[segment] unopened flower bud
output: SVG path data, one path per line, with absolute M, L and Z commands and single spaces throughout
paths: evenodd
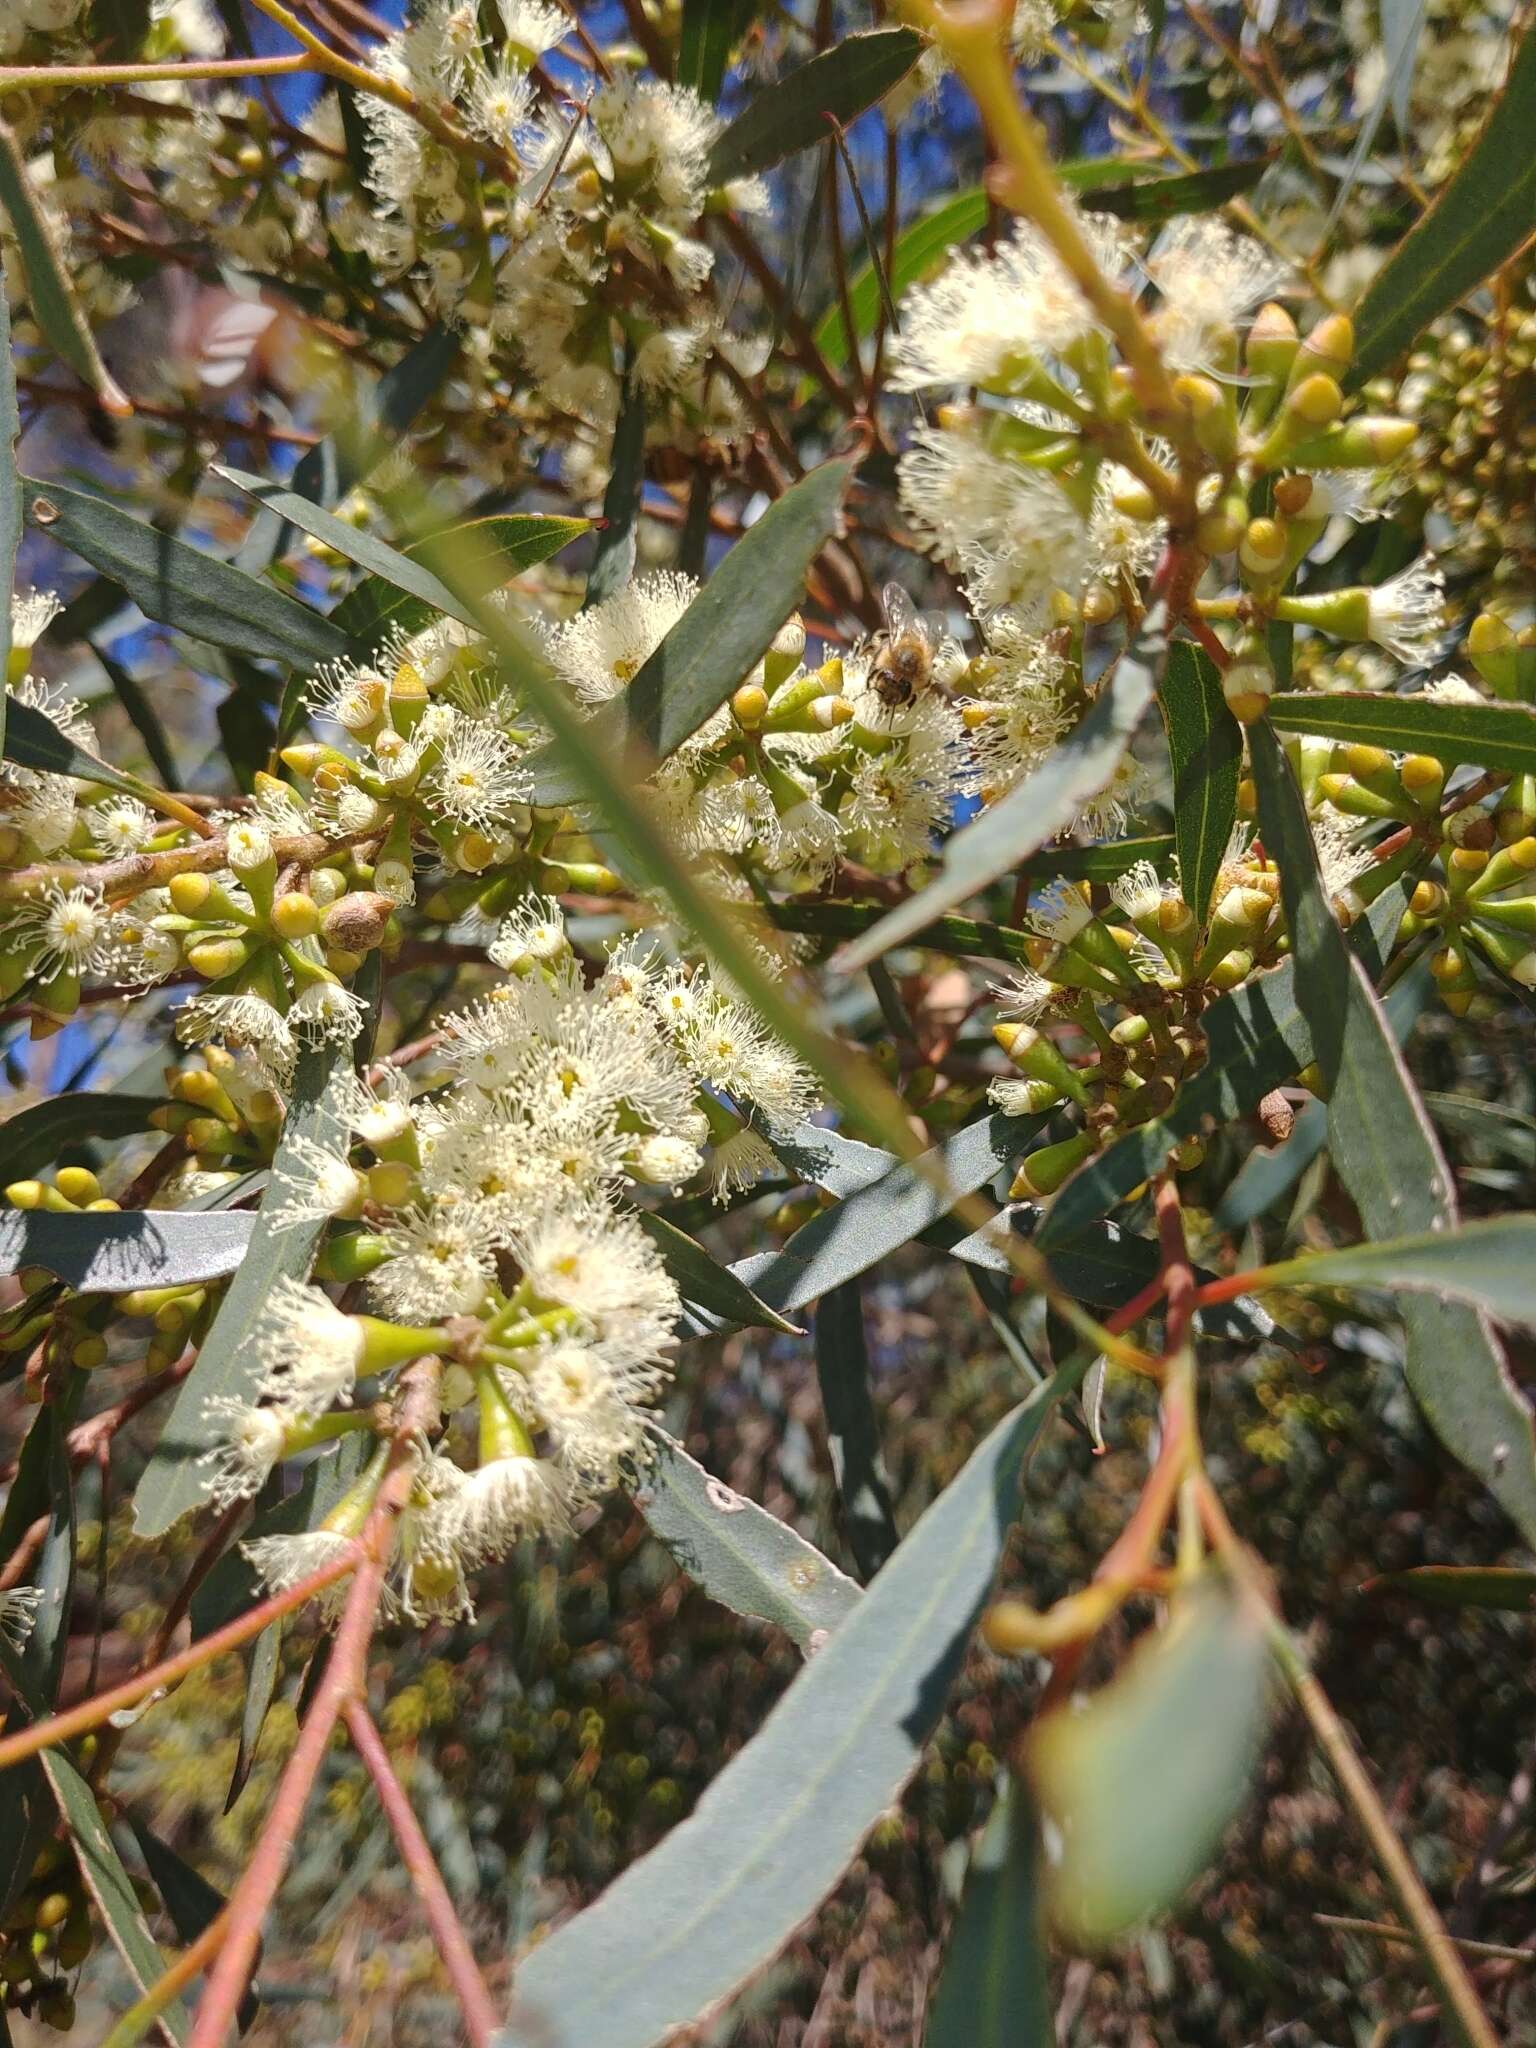
M 1283 524 L 1266 517 L 1251 519 L 1238 549 L 1240 563 L 1250 574 L 1260 578 L 1268 578 L 1278 574 L 1284 564 L 1288 547 L 1288 537 Z
M 174 910 L 182 916 L 196 917 L 207 903 L 213 886 L 208 874 L 193 871 L 178 874 L 172 877 L 167 887 L 167 892 Z
M 273 904 L 270 920 L 273 930 L 285 940 L 294 941 L 312 936 L 320 927 L 320 909 L 312 897 L 303 891 L 291 891 L 278 898 Z

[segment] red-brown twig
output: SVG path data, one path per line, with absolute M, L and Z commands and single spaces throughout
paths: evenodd
M 472 2048 L 488 2048 L 498 2026 L 498 2016 L 426 1839 L 377 1728 L 363 1700 L 354 1697 L 343 1706 L 342 1715 L 350 1737 L 372 1779 L 466 2021 Z

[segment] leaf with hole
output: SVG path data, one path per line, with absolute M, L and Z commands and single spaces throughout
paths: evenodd
M 1020 1463 L 1074 1380 L 1061 1373 L 995 1427 L 773 1709 L 759 1732 L 714 1778 L 693 1812 L 584 1910 L 536 1946 L 518 1970 L 511 2011 L 496 2048 L 647 2048 L 722 2000 L 770 1960 L 841 1876 L 868 1831 L 916 1768 L 964 1657 L 972 1628 L 993 1581 L 1014 1515 Z
M 1033 772 L 944 843 L 939 875 L 834 956 L 833 965 L 849 973 L 910 939 L 923 926 L 1024 864 L 1051 838 L 1071 826 L 1084 806 L 1111 783 L 1157 686 L 1166 650 L 1166 615 L 1160 602 L 1147 613 L 1132 644 L 1120 655 L 1078 727 Z
M 637 1508 L 680 1566 L 709 1596 L 740 1615 L 769 1621 L 784 1629 L 804 1652 L 819 1648 L 849 1614 L 861 1596 L 859 1586 L 790 1526 L 710 1474 L 669 1437 L 660 1436 L 634 1497 Z

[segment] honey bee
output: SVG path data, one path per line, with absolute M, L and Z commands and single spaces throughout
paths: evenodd
M 888 583 L 881 594 L 886 629 L 877 642 L 869 683 L 882 704 L 890 710 L 909 705 L 932 684 L 935 661 L 943 638 L 942 622 L 936 615 L 917 612 L 904 588 Z

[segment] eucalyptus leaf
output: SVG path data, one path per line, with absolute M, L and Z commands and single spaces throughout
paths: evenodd
M 1536 1571 L 1512 1567 L 1423 1566 L 1374 1576 L 1359 1589 L 1368 1594 L 1399 1593 L 1437 1606 L 1493 1610 L 1528 1614 L 1536 1609 Z
M 1226 706 L 1219 673 L 1206 651 L 1184 640 L 1172 643 L 1159 697 L 1167 732 L 1174 777 L 1175 834 L 1181 883 L 1185 899 L 1202 928 L 1210 914 L 1212 893 L 1235 821 L 1243 751 L 1241 728 Z
M 1251 1612 L 1223 1585 L 1205 1585 L 1177 1599 L 1167 1625 L 1144 1637 L 1119 1674 L 1086 1704 L 1059 1708 L 1038 1723 L 1029 1743 L 1029 1771 L 1042 1811 L 1060 1845 L 1047 1871 L 1051 1917 L 1075 1942 L 1106 1943 L 1170 1905 L 1206 1864 L 1247 1795 L 1265 1721 L 1267 1649 Z
M 635 1221 L 656 1246 L 685 1303 L 724 1327 L 739 1328 L 759 1326 L 799 1335 L 798 1328 L 760 1298 L 730 1268 L 720 1264 L 699 1242 L 673 1223 L 651 1211 L 634 1209 Z
M 718 99 L 732 47 L 742 38 L 756 11 L 756 0 L 683 0 L 677 67 L 677 83 L 690 87 L 711 105 Z
M 239 1269 L 253 1232 L 255 1218 L 245 1214 L 193 1215 L 171 1210 L 85 1211 L 75 1213 L 11 1210 L 0 1213 L 0 1272 L 13 1273 L 40 1266 L 80 1293 L 120 1293 L 136 1289 L 191 1285 L 224 1278 Z
M 632 755 L 639 773 L 668 756 L 704 723 L 751 671 L 802 598 L 808 567 L 838 527 L 842 503 L 858 459 L 842 456 L 818 466 L 770 506 L 729 551 L 694 600 L 620 696 L 604 706 L 585 728 L 591 749 Z M 552 745 L 531 760 L 539 803 L 571 803 L 585 793 L 582 781 Z
M 1536 155 L 1528 145 L 1536 126 L 1536 37 L 1520 36 L 1504 88 L 1493 97 L 1492 108 L 1480 134 L 1435 199 L 1371 281 L 1356 317 L 1357 346 L 1350 379 L 1356 386 L 1387 369 L 1435 317 L 1451 308 L 1502 264 L 1529 238 L 1536 219 Z
M 592 529 L 588 519 L 548 514 L 516 513 L 493 515 L 450 526 L 434 537 L 435 542 L 452 549 L 457 565 L 473 587 L 489 593 L 519 573 L 546 560 Z M 367 576 L 338 604 L 330 618 L 360 646 L 374 648 L 392 628 L 410 634 L 428 623 L 434 608 L 405 593 L 384 576 Z M 415 550 L 408 546 L 402 553 L 410 560 Z
M 1248 729 L 1264 844 L 1280 865 L 1283 896 L 1296 961 L 1298 998 L 1312 1029 L 1315 1059 L 1327 1083 L 1330 1156 L 1373 1241 L 1453 1229 L 1458 1217 L 1453 1184 L 1433 1131 L 1358 956 L 1349 951 L 1323 891 L 1312 834 L 1290 764 L 1266 721 Z M 1536 1542 L 1536 1439 L 1532 1416 L 1483 1313 L 1452 1300 L 1409 1295 L 1399 1306 L 1406 1334 L 1405 1373 L 1410 1387 L 1441 1442 L 1486 1485 L 1529 1542 Z
M 69 738 L 44 712 L 31 705 L 11 700 L 4 736 L 4 757 L 26 768 L 90 782 L 142 799 L 155 796 L 141 780 L 117 770 Z
M 1505 1321 L 1529 1327 L 1536 1325 L 1536 1215 L 1515 1214 L 1472 1221 L 1458 1226 L 1305 1255 L 1266 1270 L 1265 1286 L 1363 1287 L 1430 1294 L 1442 1300 L 1467 1303 Z
M 1311 733 L 1341 742 L 1361 742 L 1407 753 L 1428 754 L 1448 765 L 1476 765 L 1518 774 L 1536 772 L 1536 711 L 1511 703 L 1466 704 L 1434 701 L 1426 697 L 1359 693 L 1284 693 L 1271 697 L 1268 708 L 1272 724 L 1282 731 Z
M 326 1219 L 318 1215 L 279 1225 L 273 1221 L 273 1189 L 270 1185 L 255 1218 L 205 1215 L 196 1220 L 204 1231 L 221 1224 L 251 1224 L 248 1248 L 139 1481 L 134 1498 L 135 1533 L 144 1538 L 161 1535 L 206 1500 L 214 1478 L 212 1467 L 200 1461 L 218 1440 L 219 1422 L 207 1412 L 210 1401 L 223 1397 L 251 1400 L 265 1363 L 252 1340 L 268 1296 L 279 1278 L 307 1276 Z M 342 1128 L 342 1101 L 351 1076 L 350 1049 L 328 1044 L 300 1055 L 287 1114 L 273 1165 L 274 1181 L 290 1167 L 302 1179 L 303 1167 L 296 1154 L 301 1141 L 333 1142 Z
M 1026 1786 L 1016 1781 L 1003 1788 L 973 1851 L 960 1908 L 949 1942 L 923 2040 L 923 2048 L 1052 2048 L 1056 2038 L 1050 1995 L 1042 1904 L 1042 1874 L 1038 1822 Z
M 41 1168 L 56 1161 L 65 1150 L 95 1141 L 108 1141 L 146 1130 L 152 1113 L 163 1105 L 164 1097 L 111 1092 L 75 1091 L 54 1096 L 28 1106 L 0 1123 L 0 1185 L 35 1177 Z
M 880 1431 L 871 1388 L 871 1371 L 865 1334 L 861 1283 L 856 1276 L 821 1296 L 815 1318 L 816 1365 L 830 1456 L 841 1508 L 842 1527 L 861 1581 L 870 1581 L 899 1544 L 890 1479 L 880 1445 Z
M 223 1910 L 227 1902 L 223 1894 L 137 1818 L 129 1814 L 129 1824 L 152 1881 L 182 1946 L 190 1946 Z M 242 1999 L 237 2019 L 242 2033 L 251 2025 L 259 2009 L 259 2000 L 253 1990 Z
M 102 497 L 58 483 L 23 478 L 26 521 L 121 585 L 145 616 L 213 645 L 256 657 L 312 666 L 347 655 L 351 642 L 333 623 L 287 593 L 119 509 Z
M 603 498 L 603 520 L 587 581 L 583 608 L 597 604 L 626 586 L 633 575 L 644 486 L 646 406 L 644 389 L 635 375 L 632 362 L 627 369 L 620 408 L 613 435 L 608 483 Z
M 845 125 L 879 100 L 913 68 L 922 52 L 923 40 L 910 28 L 893 28 L 846 36 L 831 48 L 809 59 L 755 94 L 747 106 L 716 141 L 707 167 L 710 184 L 718 186 L 769 168 L 791 154 L 828 140 L 828 116 Z
M 16 452 L 20 429 L 7 295 L 0 291 L 0 743 L 4 742 L 9 691 L 7 682 L 12 644 L 11 600 L 14 590 L 16 559 L 22 531 L 22 499 Z
M 833 965 L 847 973 L 864 966 L 1002 876 L 1024 865 L 1049 839 L 1069 827 L 1089 800 L 1108 787 L 1155 692 L 1166 649 L 1166 613 L 1160 602 L 1147 613 L 1134 640 L 1120 656 L 1102 684 L 1095 701 L 1073 733 L 1018 785 L 944 843 L 939 875 L 835 956 Z
M 646 2048 L 716 2004 L 765 1965 L 837 1881 L 862 1839 L 916 1767 L 964 1656 L 971 1631 L 992 1583 L 1013 1520 L 1020 1463 L 1075 1378 L 1064 1371 L 999 1423 L 927 1512 L 819 1653 L 808 1662 L 752 1740 L 715 1776 L 692 1814 L 624 1872 L 597 1901 L 534 1948 L 518 1972 L 507 2026 L 497 2037 L 498 2048 Z
M 738 1614 L 769 1621 L 784 1629 L 804 1652 L 819 1650 L 860 1600 L 859 1586 L 790 1526 L 712 1476 L 673 1439 L 660 1436 L 634 1499 L 646 1522 L 682 1568 L 711 1597 Z

